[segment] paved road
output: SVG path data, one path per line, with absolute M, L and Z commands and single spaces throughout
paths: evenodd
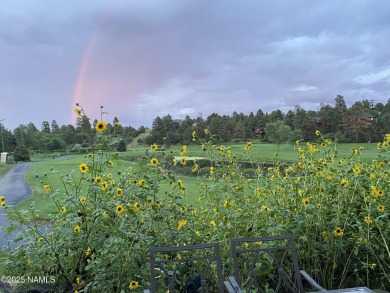
M 32 191 L 30 187 L 25 180 L 24 176 L 29 167 L 31 163 L 25 163 L 16 166 L 12 168 L 6 173 L 0 177 L 0 195 L 4 196 L 7 205 L 13 205 L 18 203 L 26 199 L 32 195 Z M 16 236 L 16 232 L 12 234 L 5 238 L 5 229 L 10 225 L 8 221 L 5 209 L 1 208 L 0 211 L 0 227 L 4 227 L 0 231 L 0 248 L 5 246 L 13 248 L 16 246 L 13 240 Z

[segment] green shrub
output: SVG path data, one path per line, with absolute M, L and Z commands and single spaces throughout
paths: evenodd
M 30 161 L 30 153 L 26 146 L 24 145 L 20 145 L 16 146 L 13 155 L 14 158 L 16 162 L 20 161 Z
M 169 246 L 211 242 L 220 242 L 225 276 L 232 275 L 229 238 L 240 237 L 293 234 L 296 242 L 300 265 L 327 289 L 357 286 L 371 286 L 390 288 L 390 263 L 389 186 L 388 141 L 379 145 L 378 158 L 369 163 L 359 160 L 363 149 L 352 149 L 350 155 L 344 158 L 338 157 L 335 144 L 329 140 L 322 139 L 320 133 L 318 143 L 308 143 L 298 148 L 299 161 L 293 165 L 276 161 L 264 171 L 262 163 L 251 158 L 251 143 L 246 144 L 244 156 L 236 157 L 228 147 L 213 145 L 209 137 L 188 147 L 205 148 L 212 164 L 185 161 L 187 146 L 182 146 L 178 161 L 157 151 L 159 146 L 153 144 L 150 153 L 137 160 L 138 166 L 124 170 L 118 169 L 115 163 L 117 155 L 110 152 L 106 130 L 101 131 L 101 144 L 79 164 L 80 173 L 60 174 L 64 188 L 55 190 L 44 184 L 47 194 L 56 204 L 58 211 L 50 220 L 49 232 L 43 232 L 42 222 L 37 214 L 38 207 L 16 212 L 24 226 L 22 230 L 24 244 L 10 254 L 4 268 L 11 275 L 55 275 L 59 284 L 68 283 L 85 292 L 126 292 L 149 287 L 148 251 L 150 246 Z M 192 192 L 172 171 L 181 168 L 198 175 L 198 183 L 201 188 L 197 204 L 191 206 L 185 198 Z M 66 194 L 66 200 L 59 202 L 57 194 Z M 252 170 L 247 164 L 242 168 L 242 161 L 252 161 Z

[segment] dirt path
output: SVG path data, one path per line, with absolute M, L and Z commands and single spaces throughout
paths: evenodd
M 26 199 L 32 195 L 32 191 L 30 187 L 25 180 L 25 175 L 31 163 L 25 163 L 16 166 L 0 177 L 0 195 L 4 196 L 7 205 L 14 205 Z M 5 229 L 10 225 L 7 218 L 6 209 L 0 209 L 0 227 L 3 227 L 0 231 L 0 248 L 6 246 L 11 248 L 16 247 L 12 239 L 15 239 L 16 233 L 14 233 L 6 237 Z

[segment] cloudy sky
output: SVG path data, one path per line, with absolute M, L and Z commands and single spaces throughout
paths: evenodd
M 386 0 L 328 0 L 324 1 L 302 0 L 50 0 L 0 0 L 0 120 L 9 130 L 32 121 L 39 129 L 42 121 L 56 120 L 59 125 L 75 123 L 73 109 L 78 101 L 92 119 L 100 119 L 100 105 L 104 106 L 104 120 L 111 122 L 115 116 L 125 125 L 150 126 L 155 117 L 170 114 L 173 118 L 196 117 L 201 114 L 205 118 L 213 112 L 230 115 L 235 111 L 247 114 L 261 109 L 266 113 L 279 108 L 285 112 L 298 105 L 305 109 L 318 110 L 322 102 L 334 106 L 334 99 L 339 94 L 344 96 L 348 106 L 363 99 L 386 103 L 390 96 L 390 2 Z

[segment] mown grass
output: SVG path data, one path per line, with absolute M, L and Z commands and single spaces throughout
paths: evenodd
M 11 168 L 15 166 L 15 165 L 0 163 L 0 176 L 4 174 Z
M 278 149 L 276 145 L 267 143 L 253 142 L 250 154 L 244 150 L 245 144 L 222 144 L 226 147 L 230 148 L 235 155 L 243 157 L 250 157 L 253 159 L 260 160 L 266 162 L 271 162 L 275 160 L 295 162 L 298 161 L 299 156 L 296 145 L 288 144 L 284 144 L 280 145 L 279 153 L 277 154 L 277 158 L 274 157 Z M 344 143 L 340 144 L 337 144 L 336 148 L 338 156 L 343 157 L 350 155 L 352 148 L 356 148 L 363 147 L 364 149 L 361 154 L 361 158 L 364 160 L 371 160 L 375 158 L 377 153 L 377 145 L 374 143 Z M 194 144 L 188 145 L 186 156 L 197 157 L 203 157 L 207 156 L 207 152 L 203 151 L 200 145 Z M 145 146 L 141 146 L 126 152 L 120 153 L 120 157 L 133 156 L 141 156 L 149 152 L 150 148 Z M 167 155 L 173 155 L 177 156 L 182 146 L 178 145 L 176 146 L 171 146 L 164 149 L 164 151 L 159 151 L 159 153 L 163 153 Z M 221 144 L 217 144 L 214 152 L 218 152 L 218 149 Z

